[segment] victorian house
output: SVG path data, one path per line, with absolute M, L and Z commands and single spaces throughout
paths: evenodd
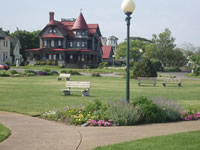
M 53 61 L 62 66 L 67 67 L 81 67 L 85 66 L 94 67 L 98 66 L 102 59 L 102 52 L 101 33 L 98 24 L 87 24 L 81 12 L 77 19 L 62 19 L 59 21 L 54 20 L 54 12 L 49 12 L 49 22 L 40 33 L 40 48 L 26 50 L 27 59 L 32 65 L 38 61 Z

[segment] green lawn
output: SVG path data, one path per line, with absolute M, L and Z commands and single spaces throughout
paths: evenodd
M 96 150 L 199 150 L 200 148 L 200 131 L 193 131 L 195 132 L 190 132 L 178 134 L 175 134 L 167 136 L 154 137 L 145 139 L 138 140 L 130 142 L 127 142 L 119 144 L 111 145 L 104 147 L 100 147 L 93 149 Z
M 82 97 L 80 92 L 72 92 L 72 95 L 68 96 L 63 96 L 61 89 L 65 88 L 65 81 L 57 81 L 57 76 L 38 76 L 36 77 L 0 77 L 0 110 L 10 111 L 22 113 L 30 115 L 36 115 L 42 112 L 49 110 L 53 110 L 59 108 L 63 108 L 67 105 L 77 105 L 84 104 L 92 100 L 97 99 L 102 100 L 102 102 L 107 103 L 111 100 L 114 101 L 119 100 L 125 97 L 125 78 L 102 77 L 98 78 L 94 77 L 78 76 L 72 76 L 70 80 L 90 81 L 91 83 L 90 97 Z M 150 98 L 155 97 L 163 97 L 172 100 L 176 100 L 186 108 L 189 104 L 194 104 L 198 106 L 200 111 L 200 81 L 192 80 L 186 80 L 182 82 L 183 87 L 179 87 L 174 84 L 172 84 L 166 87 L 162 87 L 161 82 L 158 82 L 157 87 L 149 86 L 143 86 L 139 87 L 136 80 L 131 79 L 130 82 L 131 87 L 130 90 L 130 96 L 131 102 L 134 97 L 141 96 L 146 96 Z
M 0 125 L 0 142 L 1 142 L 7 138 L 10 134 L 10 130 L 1 124 Z

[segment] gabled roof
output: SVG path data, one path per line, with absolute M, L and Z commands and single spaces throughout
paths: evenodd
M 72 28 L 73 30 L 78 29 L 83 30 L 87 30 L 88 28 L 88 26 L 81 12 L 78 18 L 77 18 Z
M 75 38 L 75 36 L 73 30 L 78 29 L 83 29 L 88 30 L 88 34 L 90 35 L 94 35 L 97 31 L 101 37 L 101 34 L 98 24 L 87 24 L 82 14 L 82 12 L 77 19 L 71 20 L 64 20 L 60 21 L 54 20 L 52 22 L 52 19 L 40 33 L 40 37 L 45 32 L 46 28 L 56 26 L 54 27 L 58 27 L 61 31 L 64 36 L 69 36 L 71 38 Z
M 103 59 L 107 59 L 111 56 L 109 55 L 112 55 L 113 51 L 112 50 L 112 46 L 104 46 L 102 47 L 103 55 Z
M 18 43 L 20 46 L 21 47 L 19 39 L 15 38 L 13 38 L 12 37 L 11 42 L 14 49 Z

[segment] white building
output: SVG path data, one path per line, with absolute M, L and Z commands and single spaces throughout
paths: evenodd
M 7 33 L 2 30 L 2 28 L 0 28 L 0 62 L 10 62 L 11 64 L 12 60 L 12 59 L 10 55 L 11 49 L 10 51 L 11 45 L 11 38 Z
M 19 60 L 19 62 L 22 62 L 23 58 L 22 60 L 22 55 L 20 54 L 21 44 L 20 46 L 20 41 L 17 39 L 12 39 L 7 32 L 3 31 L 1 27 L 0 29 L 0 62 L 5 62 L 3 63 L 7 62 L 15 64 L 16 60 Z

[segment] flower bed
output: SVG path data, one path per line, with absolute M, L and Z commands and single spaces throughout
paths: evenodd
M 84 105 L 77 107 L 72 107 L 68 106 L 63 109 L 60 109 L 56 111 L 52 111 L 43 113 L 41 115 L 42 118 L 46 118 L 52 120 L 61 121 L 67 123 L 67 124 L 80 125 L 84 124 L 84 126 L 108 126 L 117 125 L 121 126 L 141 124 L 152 123 L 171 122 L 178 121 L 195 120 L 200 119 L 200 112 L 198 112 L 192 106 L 187 113 L 180 105 L 179 106 L 176 102 L 167 100 L 162 98 L 155 98 L 151 100 L 145 97 L 139 97 L 134 100 L 134 103 L 130 104 L 123 100 L 119 102 L 111 102 L 108 104 L 103 104 L 98 100 L 91 101 L 91 102 L 84 106 Z

